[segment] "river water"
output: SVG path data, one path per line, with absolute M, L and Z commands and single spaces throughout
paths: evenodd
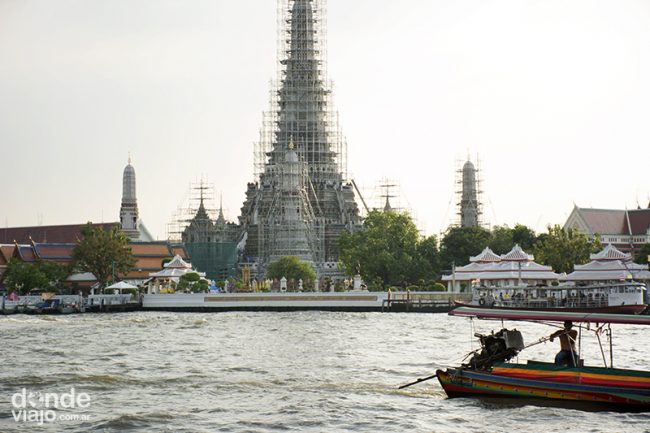
M 333 313 L 329 312 L 181 314 L 175 313 L 139 312 L 135 313 L 58 316 L 0 316 L 0 432 L 302 432 L 650 432 L 650 414 L 599 413 L 521 405 L 502 406 L 473 399 L 448 399 L 435 379 L 400 391 L 396 387 L 435 372 L 436 367 L 457 365 L 466 353 L 478 346 L 471 334 L 500 328 L 500 322 L 471 321 L 442 314 Z M 650 329 L 618 325 L 614 329 L 615 365 L 624 368 L 650 369 Z M 527 344 L 554 331 L 543 324 L 506 323 L 523 331 Z M 558 349 L 557 342 L 537 345 L 519 359 L 551 360 Z M 602 354 L 586 332 L 584 357 L 587 364 L 602 365 Z M 53 399 L 30 406 L 23 401 L 39 394 Z M 12 412 L 27 407 L 30 418 L 15 420 Z M 45 415 L 42 425 L 37 417 L 40 410 Z

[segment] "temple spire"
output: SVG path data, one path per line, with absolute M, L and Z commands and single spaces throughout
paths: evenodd
M 123 186 L 122 201 L 120 211 L 120 223 L 122 231 L 128 236 L 132 238 L 139 238 L 139 217 L 136 193 L 136 177 L 134 168 L 131 164 L 131 156 L 129 152 L 128 163 L 123 172 Z
M 219 212 L 217 220 L 217 224 L 225 224 L 225 218 L 223 212 L 222 193 L 220 193 L 220 199 Z

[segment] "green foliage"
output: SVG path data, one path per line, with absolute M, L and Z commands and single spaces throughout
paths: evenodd
M 278 261 L 270 263 L 267 267 L 267 277 L 273 279 L 280 279 L 284 276 L 288 280 L 295 280 L 296 282 L 302 278 L 304 284 L 310 283 L 316 280 L 316 275 L 310 264 L 301 261 L 298 257 L 292 256 L 287 256 L 279 259 Z
M 56 291 L 62 289 L 63 283 L 65 279 L 70 273 L 67 267 L 54 262 L 49 262 L 39 261 L 32 263 L 26 263 L 13 257 L 9 262 L 6 270 L 3 276 L 5 283 L 10 292 L 14 291 L 20 294 L 24 294 L 34 289 L 42 289 L 46 291 Z
M 495 226 L 492 230 L 491 236 L 492 238 L 490 241 L 489 246 L 492 251 L 497 254 L 504 254 L 510 251 L 514 247 L 515 243 L 513 239 L 513 229 L 511 229 L 507 226 Z
M 461 266 L 469 263 L 470 256 L 476 256 L 491 243 L 492 237 L 490 231 L 481 227 L 476 226 L 472 227 L 451 227 L 446 233 L 441 242 L 441 250 L 442 268 L 448 270 L 452 268 L 452 262 L 457 266 Z
M 207 291 L 209 286 L 208 281 L 204 279 L 202 279 L 197 282 L 193 283 L 191 287 L 191 291 L 194 293 L 201 293 Z
M 371 211 L 365 219 L 363 229 L 355 233 L 343 233 L 338 242 L 341 263 L 349 275 L 360 274 L 368 285 L 369 290 L 377 289 L 384 290 L 390 285 L 408 286 L 422 279 L 435 279 L 440 268 L 437 241 L 436 237 L 421 238 L 417 228 L 409 215 L 405 213 Z
M 634 258 L 634 262 L 638 264 L 648 264 L 650 257 L 650 243 L 646 243 L 637 253 Z
M 124 288 L 126 289 L 122 289 L 121 292 L 123 294 L 138 295 L 139 293 L 139 289 L 135 288 L 134 289 Z
M 435 283 L 433 286 L 428 288 L 429 291 L 437 291 L 444 292 L 448 289 L 442 284 L 440 283 Z
M 533 251 L 535 243 L 537 239 L 537 235 L 533 230 L 526 226 L 521 224 L 516 224 L 512 231 L 512 238 L 513 244 L 517 244 L 525 251 L 529 252 Z
M 602 248 L 599 238 L 592 240 L 586 235 L 572 228 L 564 231 L 559 225 L 547 226 L 548 232 L 539 236 L 534 248 L 534 253 L 536 261 L 545 265 L 551 266 L 555 272 L 561 273 L 565 272 L 568 273 L 572 272 L 574 264 L 583 264 L 589 262 L 589 255 L 598 251 Z
M 200 275 L 196 272 L 189 272 L 184 274 L 180 277 L 178 282 L 177 289 L 182 290 L 189 289 L 187 288 L 193 289 L 193 287 L 198 285 L 197 283 L 201 281 Z M 207 280 L 206 282 L 206 289 L 207 287 Z
M 78 241 L 73 251 L 73 257 L 76 269 L 82 272 L 89 272 L 93 274 L 102 288 L 105 287 L 114 272 L 116 276 L 120 274 L 126 275 L 136 262 L 128 243 L 128 238 L 116 227 L 107 231 L 100 227 L 95 228 L 89 223 L 82 229 L 83 239 Z
M 489 244 L 490 249 L 497 254 L 504 254 L 510 251 L 515 245 L 519 245 L 524 251 L 531 252 L 533 250 L 537 237 L 534 231 L 526 226 L 518 223 L 514 228 L 510 228 L 506 225 L 502 226 L 495 226 L 492 230 L 492 238 Z

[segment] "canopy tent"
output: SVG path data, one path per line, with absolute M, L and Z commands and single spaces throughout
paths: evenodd
M 132 285 L 124 281 L 120 281 L 118 282 L 106 287 L 106 289 L 111 289 L 116 290 L 121 294 L 123 289 L 137 289 L 137 286 Z
M 132 285 L 124 281 L 120 281 L 120 282 L 115 283 L 107 287 L 107 289 L 135 289 L 138 287 L 133 285 Z

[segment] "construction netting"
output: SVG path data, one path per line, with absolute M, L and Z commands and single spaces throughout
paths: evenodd
M 186 243 L 185 246 L 190 257 L 192 265 L 199 271 L 206 273 L 206 278 L 217 281 L 232 277 L 236 275 L 236 264 L 237 260 L 236 247 L 236 243 L 232 242 L 212 242 L 208 243 Z

